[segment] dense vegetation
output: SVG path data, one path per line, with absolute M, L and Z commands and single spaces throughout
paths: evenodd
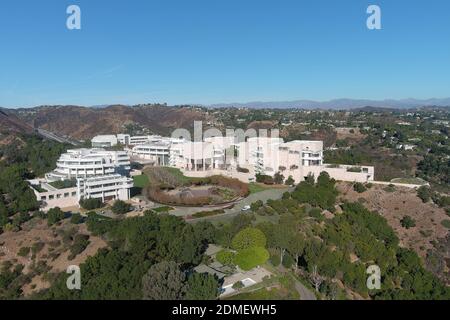
M 158 298 L 170 297 L 183 298 L 215 298 L 218 294 L 218 281 L 205 276 L 190 276 L 192 268 L 201 262 L 207 243 L 212 241 L 214 234 L 214 227 L 206 223 L 200 223 L 193 226 L 187 224 L 181 219 L 173 216 L 156 214 L 148 212 L 142 217 L 138 217 L 121 220 L 113 220 L 99 216 L 94 213 L 90 214 L 87 223 L 89 229 L 93 234 L 101 235 L 110 239 L 110 248 L 100 250 L 95 256 L 88 258 L 86 262 L 81 265 L 82 281 L 82 291 L 69 291 L 66 286 L 67 275 L 63 273 L 56 278 L 54 284 L 50 289 L 40 293 L 37 297 L 48 299 L 127 299 Z M 155 292 L 154 282 L 166 285 L 162 292 Z M 167 279 L 177 280 L 168 284 Z
M 256 216 L 241 216 L 236 218 L 229 224 L 223 225 L 218 231 L 218 242 L 224 246 L 230 247 L 236 234 L 249 228 L 259 229 L 265 234 L 272 264 L 277 265 L 282 264 L 309 281 L 325 297 L 333 299 L 346 297 L 347 293 L 336 285 L 336 280 L 341 281 L 347 289 L 366 298 L 381 299 L 450 299 L 450 291 L 442 282 L 424 268 L 423 263 L 415 252 L 399 247 L 399 241 L 393 230 L 382 216 L 368 210 L 360 203 L 343 203 L 332 218 L 324 218 L 323 209 L 335 212 L 335 208 L 337 192 L 334 186 L 335 182 L 323 172 L 315 184 L 312 177 L 299 185 L 294 192 L 285 194 L 282 200 L 270 201 L 265 205 L 255 206 Z M 379 266 L 382 271 L 382 290 L 368 290 L 366 283 L 367 278 L 366 269 L 374 264 Z M 230 264 L 233 259 L 233 254 L 227 251 L 222 251 L 217 258 L 225 264 Z
M 21 224 L 29 219 L 29 213 L 38 209 L 39 205 L 33 192 L 30 188 L 26 180 L 41 176 L 45 173 L 52 170 L 60 153 L 66 150 L 67 146 L 62 144 L 45 140 L 35 136 L 24 136 L 20 136 L 21 143 L 16 143 L 0 146 L 0 232 L 5 228 L 12 230 L 18 230 Z

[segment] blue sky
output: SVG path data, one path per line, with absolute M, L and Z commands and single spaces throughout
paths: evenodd
M 450 0 L 387 0 L 189 0 L 39 0 L 2 0 L 0 4 L 0 106 L 6 107 L 57 104 L 95 105 L 99 104 L 165 102 L 172 104 L 195 103 L 207 104 L 227 102 L 270 101 L 303 99 L 326 100 L 336 98 L 441 98 L 450 96 Z M 382 30 L 372 32 L 366 28 L 366 10 L 369 4 L 378 4 L 382 10 Z M 71 31 L 66 28 L 66 7 L 72 4 L 80 5 L 82 15 L 82 30 Z

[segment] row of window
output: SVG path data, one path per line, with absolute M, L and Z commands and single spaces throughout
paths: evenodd
M 66 193 L 62 194 L 50 195 L 48 196 L 48 200 L 54 200 L 56 195 L 56 199 L 66 198 L 73 197 L 74 197 L 78 194 L 75 192 L 71 192 L 73 193 Z M 47 196 L 42 196 L 41 199 L 42 201 L 46 201 L 47 200 Z

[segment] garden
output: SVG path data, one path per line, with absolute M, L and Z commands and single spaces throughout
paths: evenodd
M 203 178 L 190 178 L 186 177 L 178 170 L 173 168 L 157 167 L 152 167 L 145 170 L 145 174 L 148 178 L 148 183 L 144 190 L 144 194 L 151 200 L 158 203 L 166 205 L 187 206 L 203 206 L 220 205 L 232 203 L 248 196 L 250 192 L 248 185 L 236 179 L 220 176 L 215 176 Z

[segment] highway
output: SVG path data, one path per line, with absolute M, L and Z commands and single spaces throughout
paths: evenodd
M 55 141 L 62 143 L 65 143 L 70 144 L 76 146 L 80 144 L 76 141 L 67 138 L 61 137 L 53 133 L 43 129 L 37 128 L 36 131 L 38 134 L 47 139 Z

